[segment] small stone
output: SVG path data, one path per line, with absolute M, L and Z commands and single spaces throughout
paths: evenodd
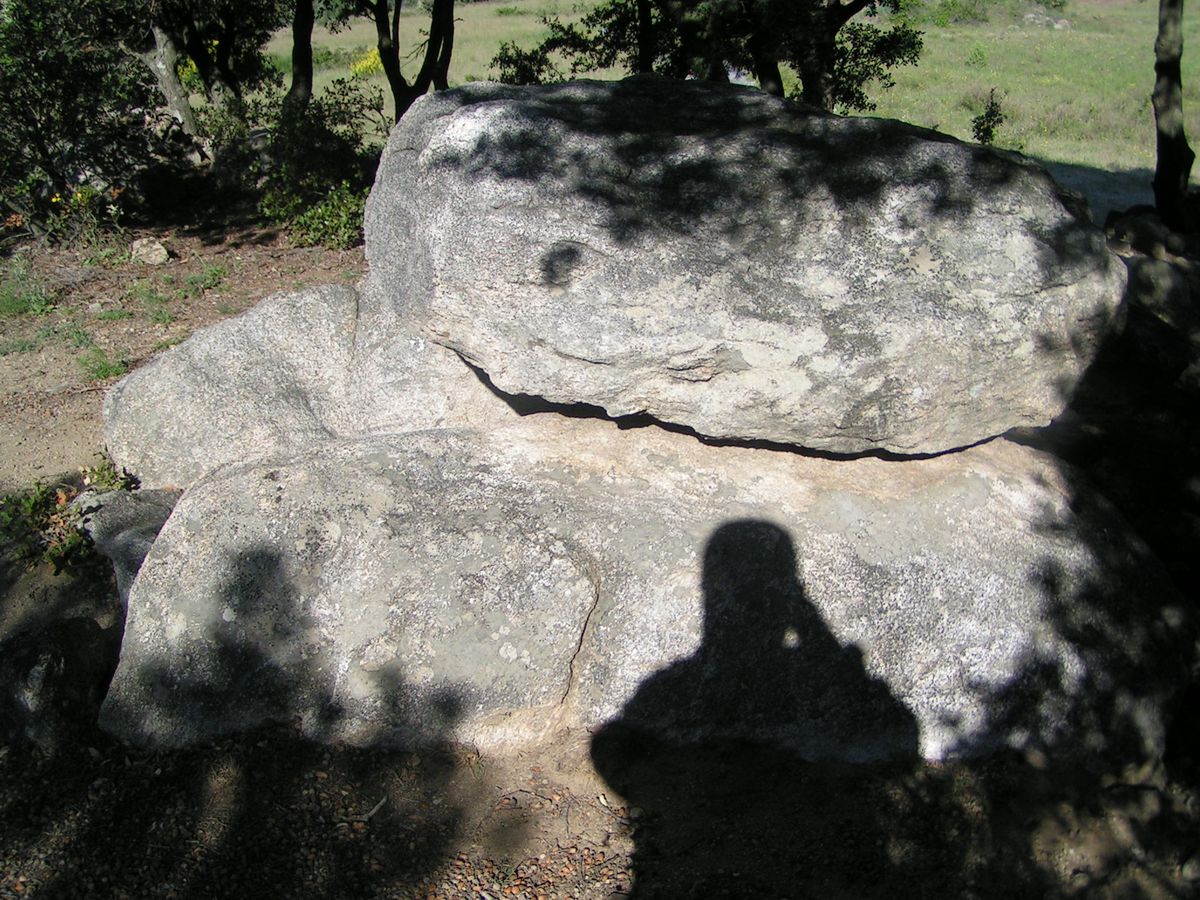
M 130 252 L 131 262 L 147 265 L 163 265 L 169 261 L 169 252 L 161 242 L 152 238 L 140 238 L 133 241 Z

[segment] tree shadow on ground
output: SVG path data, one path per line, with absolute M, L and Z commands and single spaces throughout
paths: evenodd
M 18 870 L 0 869 L 0 888 L 55 897 L 159 896 L 180 898 L 225 897 L 233 895 L 354 897 L 405 894 L 446 861 L 461 827 L 461 792 L 451 788 L 469 756 L 445 738 L 458 712 L 453 691 L 422 695 L 395 672 L 381 674 L 380 695 L 398 707 L 437 707 L 442 725 L 408 721 L 377 742 L 352 747 L 322 739 L 342 713 L 318 660 L 291 653 L 304 640 L 302 602 L 272 551 L 250 548 L 231 563 L 226 605 L 238 609 L 248 627 L 240 632 L 220 621 L 201 639 L 215 648 L 210 666 L 186 678 L 167 662 L 146 664 L 137 675 L 160 702 L 109 710 L 110 717 L 137 731 L 137 721 L 158 716 L 155 724 L 206 727 L 210 738 L 186 748 L 145 750 L 111 739 L 93 728 L 53 756 L 15 747 L 0 755 L 0 859 L 17 862 Z M 272 635 L 268 644 L 256 645 L 254 636 Z M 294 710 L 308 721 L 290 720 Z
M 1137 205 L 1153 203 L 1152 181 L 1153 173 L 1150 169 L 1139 168 L 1111 170 L 1031 156 L 1061 184 L 1069 189 L 1085 196 L 1088 200 L 1093 221 L 1098 225 L 1103 225 L 1110 212 L 1124 210 Z

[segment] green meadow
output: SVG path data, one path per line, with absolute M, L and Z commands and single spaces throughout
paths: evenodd
M 1154 126 L 1150 98 L 1158 5 L 1149 0 L 1072 0 L 1060 11 L 1001 2 L 971 7 L 987 15 L 987 21 L 953 22 L 933 9 L 915 17 L 925 37 L 925 51 L 918 66 L 898 69 L 893 89 L 872 91 L 880 115 L 894 117 L 971 140 L 971 119 L 981 111 L 991 89 L 995 89 L 1007 119 L 997 132 L 996 144 L 1047 160 L 1112 170 L 1150 169 L 1154 162 Z M 577 17 L 585 6 L 565 0 L 494 0 L 458 5 L 451 83 L 458 84 L 495 77 L 488 64 L 505 40 L 531 47 L 545 32 L 541 16 Z M 352 27 L 336 33 L 317 30 L 318 90 L 336 78 L 349 76 L 351 63 L 369 53 L 376 42 L 372 25 L 360 19 Z M 414 3 L 413 11 L 403 14 L 402 37 L 413 48 L 404 70 L 411 75 L 419 67 L 422 33 L 428 18 Z M 1200 19 L 1192 15 L 1185 29 L 1185 47 L 1196 47 L 1196 54 L 1184 56 L 1185 88 L 1200 81 Z M 280 32 L 268 50 L 286 72 L 290 58 L 290 33 Z M 1187 104 L 1189 133 L 1200 138 L 1200 99 Z M 1070 24 L 1062 29 L 1025 20 L 1029 11 L 1049 20 L 1064 19 Z M 365 80 L 387 89 L 381 73 Z M 599 77 L 620 77 L 611 71 Z

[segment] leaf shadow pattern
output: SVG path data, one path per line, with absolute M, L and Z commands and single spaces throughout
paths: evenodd
M 1046 428 L 1018 430 L 1010 439 L 1054 455 L 1067 496 L 1066 513 L 1047 511 L 1037 526 L 1047 534 L 1070 533 L 1090 554 L 1090 566 L 1081 576 L 1047 560 L 1027 574 L 1044 595 L 1044 622 L 1083 662 L 1081 673 L 1067 673 L 1032 654 L 1009 686 L 985 694 L 992 730 L 1020 729 L 1036 708 L 1057 705 L 1064 729 L 1038 739 L 1031 730 L 1029 746 L 1053 777 L 1082 779 L 1091 795 L 1086 813 L 1110 820 L 1123 848 L 1142 855 L 1120 873 L 1083 871 L 1074 879 L 1081 889 L 1133 896 L 1191 896 L 1196 886 L 1178 875 L 1195 851 L 1194 837 L 1200 826 L 1200 621 L 1196 604 L 1200 593 L 1200 536 L 1196 484 L 1200 482 L 1200 408 L 1179 375 L 1184 363 L 1166 367 L 1138 321 L 1153 304 L 1135 292 L 1178 289 L 1178 283 L 1131 277 L 1122 305 L 1103 331 L 1104 339 L 1079 383 L 1062 386 L 1064 412 Z M 1091 763 L 1082 769 L 1067 751 L 1081 746 Z M 1171 264 L 1190 274 L 1190 264 Z M 1075 827 L 1061 815 L 1061 827 Z
M 1035 248 L 1045 243 L 1050 268 L 1034 273 L 1044 286 L 1075 278 L 1092 264 L 1103 240 L 1074 226 L 1082 211 L 1069 205 L 1063 224 L 1048 235 L 1023 217 L 1023 189 L 1063 198 L 1064 194 L 1037 164 L 1017 155 L 958 142 L 945 135 L 893 120 L 843 118 L 737 86 L 675 81 L 641 74 L 613 83 L 578 81 L 535 88 L 481 83 L 431 96 L 411 112 L 382 158 L 376 184 L 442 183 L 444 173 L 453 173 L 456 190 L 483 188 L 498 217 L 511 216 L 515 254 L 524 230 L 543 234 L 545 245 L 532 238 L 528 251 L 539 256 L 533 267 L 552 286 L 569 281 L 571 267 L 585 264 L 591 253 L 624 252 L 644 244 L 657 254 L 667 247 L 680 258 L 670 265 L 697 278 L 726 270 L 738 295 L 751 305 L 775 303 L 778 286 L 760 271 L 793 258 L 798 240 L 830 250 L 851 242 L 886 259 L 904 251 L 903 243 L 946 227 L 959 228 L 987 195 L 991 208 L 1005 209 Z M 368 252 L 373 278 L 384 284 L 424 285 L 429 278 L 422 252 L 400 251 L 423 238 L 388 192 L 377 190 L 367 208 L 367 231 L 376 235 Z M 580 229 L 558 214 L 570 207 L 579 223 L 604 232 L 609 248 L 579 245 Z M 530 227 L 518 214 L 530 204 L 531 189 L 552 212 Z M 442 121 L 469 107 L 473 111 L 468 129 Z M 445 224 L 472 241 L 471 218 Z M 628 272 L 631 288 L 657 272 Z M 932 279 L 920 291 L 937 288 Z
M 403 894 L 446 863 L 462 823 L 463 774 L 465 754 L 445 739 L 458 714 L 459 700 L 454 690 L 418 691 L 397 671 L 377 672 L 376 691 L 399 708 L 423 710 L 376 740 L 349 747 L 332 739 L 343 713 L 319 654 L 304 658 L 305 617 L 297 586 L 289 582 L 276 551 L 251 546 L 231 561 L 223 608 L 238 611 L 238 624 L 222 619 L 203 636 L 212 662 L 193 679 L 182 678 L 169 664 L 148 667 L 139 674 L 148 689 L 171 702 L 109 711 L 127 722 L 168 709 L 195 719 L 172 724 L 208 728 L 208 739 L 174 749 L 142 750 L 99 734 L 53 758 L 19 751 L 0 758 L 0 839 L 5 859 L 24 860 L 42 897 L 154 896 L 182 898 L 223 897 L 245 891 L 265 896 L 356 897 Z M 36 870 L 48 842 L 59 846 L 53 871 Z M 17 874 L 0 871 L 0 889 Z M 289 720 L 293 709 L 308 721 Z

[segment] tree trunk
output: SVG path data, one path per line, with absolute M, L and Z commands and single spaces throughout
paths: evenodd
M 834 103 L 833 65 L 835 46 L 832 40 L 827 41 L 817 38 L 804 48 L 799 63 L 799 73 L 801 84 L 801 100 L 805 103 L 826 110 L 832 110 Z
M 1165 223 L 1173 229 L 1190 230 L 1192 225 L 1186 202 L 1190 173 L 1195 157 L 1187 141 L 1184 127 L 1181 64 L 1183 45 L 1182 18 L 1184 0 L 1160 0 L 1158 31 L 1155 47 L 1155 85 L 1152 98 L 1156 121 L 1157 139 L 1157 163 L 1153 184 L 1156 206 Z
M 783 81 L 779 66 L 778 60 L 774 53 L 764 46 L 765 42 L 756 37 L 752 40 L 750 48 L 752 60 L 756 76 L 761 90 L 769 94 L 780 97 L 784 95 Z
M 656 54 L 656 39 L 652 14 L 651 0 L 637 0 L 637 53 L 634 70 L 638 73 L 653 73 L 653 65 Z
M 293 23 L 292 80 L 289 90 L 284 100 L 284 107 L 291 113 L 298 114 L 303 113 L 312 98 L 313 88 L 313 60 L 312 37 L 315 21 L 314 0 L 296 0 Z
M 152 22 L 150 26 L 154 42 L 154 48 L 136 52 L 137 57 L 141 59 L 151 71 L 172 117 L 176 119 L 184 133 L 194 140 L 199 140 L 199 131 L 187 89 L 183 85 L 178 74 L 179 52 L 172 38 L 157 24 Z
M 432 76 L 432 83 L 435 90 L 448 90 L 448 72 L 453 51 L 454 31 L 453 0 L 435 0 L 429 40 L 431 51 L 436 47 L 436 53 Z
M 393 100 L 395 121 L 398 121 L 412 101 L 405 101 L 409 86 L 402 75 L 396 38 L 393 37 L 393 31 L 397 30 L 401 9 L 398 1 L 394 11 L 395 27 L 390 19 L 387 0 L 359 0 L 363 8 L 375 24 L 377 36 L 377 47 L 381 63 L 388 81 Z

